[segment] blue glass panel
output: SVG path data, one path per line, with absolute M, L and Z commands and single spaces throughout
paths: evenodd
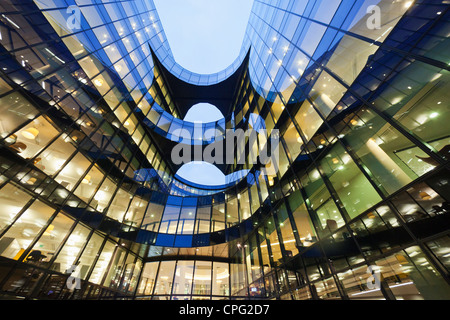
M 175 235 L 162 234 L 158 234 L 157 239 L 155 245 L 159 246 L 172 247 L 173 247 L 175 238 Z
M 167 202 L 168 205 L 174 205 L 181 206 L 183 199 L 182 197 L 170 196 L 169 195 Z
M 183 248 L 192 247 L 193 237 L 192 235 L 188 236 L 181 235 L 177 235 L 175 241 L 175 247 Z

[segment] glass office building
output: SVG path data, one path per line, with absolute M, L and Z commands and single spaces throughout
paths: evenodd
M 174 60 L 153 0 L 0 0 L 0 298 L 5 299 L 147 299 L 151 300 L 294 299 L 450 299 L 450 116 L 450 6 L 445 0 L 255 0 L 239 56 L 228 68 L 216 74 L 202 75 L 187 71 Z M 267 166 L 245 158 L 217 166 L 227 177 L 226 184 L 204 187 L 176 175 L 182 165 L 172 160 L 171 151 L 180 144 L 204 150 L 226 139 L 226 132 L 239 129 L 256 132 L 258 140 L 248 140 L 245 149 L 262 151 L 270 142 L 259 134 L 263 131 L 279 137 L 278 156 L 271 164 L 277 169 L 268 175 Z M 217 122 L 199 124 L 182 120 L 191 107 L 200 102 L 212 103 L 225 115 Z

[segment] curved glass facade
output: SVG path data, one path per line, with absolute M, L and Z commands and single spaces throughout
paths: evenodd
M 449 113 L 450 95 L 449 8 L 445 1 L 333 0 L 314 1 L 255 1 L 240 54 L 229 68 L 214 75 L 198 75 L 184 69 L 175 62 L 154 5 L 150 0 L 96 2 L 87 0 L 20 1 L 4 0 L 0 5 L 0 297 L 7 299 L 153 299 L 157 300 L 226 299 L 450 299 Z M 253 153 L 219 166 L 231 183 L 209 188 L 177 177 L 179 166 L 170 155 L 177 143 L 206 152 L 217 143 L 228 140 L 227 132 L 250 131 L 258 138 L 245 140 L 244 149 L 260 154 L 272 144 L 268 138 L 278 137 L 278 156 L 269 164 L 252 161 Z M 225 118 L 215 123 L 199 124 L 182 121 L 189 107 L 199 101 L 218 102 Z

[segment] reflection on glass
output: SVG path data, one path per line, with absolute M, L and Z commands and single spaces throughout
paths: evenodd
M 43 228 L 48 228 L 47 223 L 51 216 L 55 210 L 37 199 L 25 212 L 21 214 L 19 218 L 8 230 L 2 237 L 0 240 L 3 244 L 2 246 L 3 250 L 1 254 L 3 256 L 11 259 L 18 260 L 22 257 L 28 247 Z M 22 259 L 28 260 L 32 260 L 40 263 L 44 257 L 41 251 L 36 249 L 34 253 L 30 253 Z
M 32 197 L 13 185 L 9 183 L 0 189 L 0 197 L 2 204 L 0 207 L 0 230 L 2 230 L 6 227 L 13 222 L 13 220 L 17 215 L 23 208 Z
M 190 295 L 192 287 L 194 271 L 194 261 L 178 261 L 176 268 L 172 293 L 174 295 Z
M 211 293 L 212 266 L 212 262 L 196 261 L 195 266 L 194 282 L 193 289 L 193 294 L 198 295 L 210 295 Z
M 159 271 L 154 294 L 157 295 L 170 295 L 172 290 L 172 286 L 174 273 L 175 272 L 176 262 L 174 261 L 163 261 L 161 263 Z
M 44 232 L 34 246 L 30 254 L 27 258 L 27 261 L 40 262 L 47 264 L 54 256 L 62 241 L 65 237 L 73 224 L 73 220 L 60 212 L 51 222 L 47 227 Z M 41 253 L 41 258 L 39 261 L 35 261 L 29 258 L 37 252 Z

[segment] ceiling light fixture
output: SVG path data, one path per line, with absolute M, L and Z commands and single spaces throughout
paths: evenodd
M 89 175 L 87 175 L 83 178 L 82 183 L 85 184 L 89 184 L 91 179 L 91 176 Z
M 38 136 L 39 132 L 36 128 L 31 128 L 24 130 L 22 133 L 23 137 L 28 138 L 26 139 L 34 140 Z
M 439 113 L 435 112 L 431 113 L 429 117 L 432 119 L 433 119 L 439 116 Z
M 430 200 L 433 198 L 426 192 L 420 192 L 419 195 L 422 200 Z

